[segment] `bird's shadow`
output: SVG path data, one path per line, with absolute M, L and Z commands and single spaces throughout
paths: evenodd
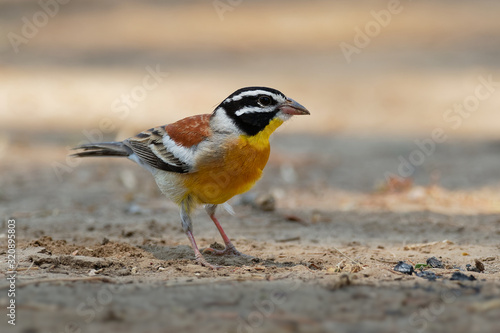
M 204 256 L 208 262 L 215 265 L 240 267 L 243 266 L 259 266 L 283 268 L 296 266 L 302 264 L 288 261 L 286 262 L 278 262 L 272 259 L 262 259 L 257 257 L 228 255 L 221 256 L 205 253 Z M 172 246 L 144 245 L 139 247 L 152 254 L 156 258 L 160 260 L 170 261 L 181 260 L 191 260 L 195 261 L 194 253 L 191 247 L 186 245 Z

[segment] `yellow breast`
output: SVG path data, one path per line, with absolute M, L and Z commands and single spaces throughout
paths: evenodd
M 221 147 L 224 151 L 223 158 L 203 165 L 198 166 L 198 171 L 194 173 L 185 175 L 184 184 L 188 190 L 185 196 L 190 195 L 200 204 L 220 204 L 225 202 L 235 195 L 248 191 L 261 176 L 270 154 L 269 137 L 275 129 L 281 125 L 283 121 L 279 119 L 274 119 L 270 123 L 264 130 L 253 136 L 247 136 L 243 135 L 228 143 L 225 147 Z

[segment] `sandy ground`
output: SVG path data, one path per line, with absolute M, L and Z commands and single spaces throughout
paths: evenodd
M 273 141 L 274 153 L 262 181 L 249 193 L 232 201 L 236 216 L 220 211 L 220 219 L 239 250 L 254 257 L 250 259 L 234 257 L 221 258 L 207 255 L 209 261 L 226 267 L 215 271 L 197 265 L 180 226 L 177 208 L 162 198 L 149 175 L 128 161 L 86 160 L 60 182 L 51 168 L 42 168 L 29 174 L 12 171 L 2 185 L 2 215 L 14 218 L 17 222 L 19 267 L 17 276 L 18 330 L 24 332 L 107 332 L 117 330 L 152 332 L 162 329 L 191 332 L 205 331 L 242 332 L 340 331 L 345 332 L 425 332 L 429 331 L 494 332 L 499 325 L 500 269 L 499 243 L 500 201 L 498 181 L 493 183 L 498 166 L 499 142 L 454 143 L 442 146 L 429 162 L 442 177 L 431 181 L 429 172 L 418 172 L 418 185 L 401 184 L 400 191 L 382 186 L 376 180 L 383 181 L 383 170 L 391 170 L 400 150 L 411 149 L 412 141 L 393 142 L 368 138 L 276 135 Z M 201 208 L 195 216 L 195 234 L 202 248 L 222 240 Z M 443 262 L 443 268 L 424 267 L 422 271 L 435 273 L 435 280 L 395 272 L 394 267 L 400 260 L 412 265 L 424 264 L 432 256 Z M 470 172 L 462 165 L 473 155 L 482 172 Z M 456 271 L 475 277 L 474 281 L 450 281 Z M 274 211 L 263 211 L 262 201 L 275 199 Z M 485 265 L 482 272 L 466 271 L 476 266 L 476 260 Z M 323 149 L 331 149 L 337 154 L 325 156 Z M 289 153 L 291 143 L 294 147 L 295 155 Z
M 363 27 L 374 18 L 370 12 L 387 9 L 387 1 L 242 2 L 221 19 L 208 2 L 103 2 L 89 0 L 69 2 L 16 54 L 6 38 L 0 41 L 0 223 L 0 275 L 7 277 L 8 220 L 17 221 L 16 327 L 8 324 L 5 314 L 0 321 L 0 332 L 396 332 L 498 332 L 500 321 L 500 139 L 498 132 L 500 96 L 498 3 L 487 1 L 401 2 L 404 9 L 348 63 L 339 48 L 341 42 L 352 43 L 356 27 Z M 235 88 L 255 84 L 275 86 L 310 109 L 311 116 L 294 119 L 272 136 L 272 154 L 262 180 L 248 193 L 230 200 L 236 215 L 219 210 L 219 219 L 238 249 L 254 258 L 205 256 L 211 262 L 225 267 L 215 271 L 197 265 L 180 225 L 178 208 L 162 197 L 150 175 L 130 162 L 114 159 L 69 159 L 70 148 L 89 139 L 123 139 L 151 126 L 167 123 L 188 115 L 208 112 Z M 36 1 L 2 1 L 0 5 L 1 35 L 22 31 L 22 16 L 30 18 L 41 9 Z M 201 248 L 221 241 L 219 234 L 202 208 L 194 214 L 194 233 Z M 154 89 L 125 109 L 117 107 L 124 93 L 131 95 L 157 65 L 166 74 Z M 450 111 L 474 97 L 479 88 L 483 98 L 467 114 Z M 8 307 L 10 285 L 2 278 L 0 285 L 0 307 Z M 414 267 L 411 276 L 395 268 L 401 260 Z M 436 129 L 447 138 L 430 142 Z M 492 79 L 491 92 L 482 82 Z

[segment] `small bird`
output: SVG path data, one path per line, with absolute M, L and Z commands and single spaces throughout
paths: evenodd
M 182 226 L 193 248 L 197 262 L 202 265 L 213 269 L 218 268 L 205 260 L 194 239 L 191 217 L 192 210 L 201 205 L 205 205 L 205 209 L 220 233 L 225 244 L 224 251 L 208 248 L 203 251 L 219 255 L 242 255 L 231 242 L 215 216 L 217 206 L 224 203 L 234 196 L 249 190 L 261 176 L 270 154 L 269 137 L 279 126 L 294 115 L 306 115 L 310 114 L 306 108 L 277 90 L 265 87 L 246 87 L 236 91 L 229 96 L 210 114 L 204 114 L 188 117 L 167 125 L 151 128 L 121 142 L 88 143 L 75 148 L 81 151 L 71 155 L 76 157 L 105 156 L 126 157 L 151 172 L 159 188 L 164 195 L 179 205 Z

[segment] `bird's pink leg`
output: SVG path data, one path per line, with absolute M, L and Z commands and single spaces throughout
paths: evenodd
M 212 269 L 217 269 L 221 267 L 219 266 L 215 266 L 207 262 L 200 251 L 199 250 L 194 237 L 191 231 L 189 229 L 186 233 L 186 234 L 191 243 L 191 245 L 194 251 L 197 262 L 201 265 Z
M 220 250 L 214 249 L 209 247 L 204 249 L 203 252 L 209 252 L 216 255 L 230 255 L 250 257 L 250 256 L 244 254 L 238 251 L 232 243 L 228 236 L 226 234 L 219 222 L 215 216 L 215 211 L 216 205 L 207 205 L 206 210 L 212 220 L 217 228 L 222 237 L 225 244 L 225 250 Z
M 217 269 L 221 267 L 215 266 L 207 262 L 199 250 L 192 232 L 192 224 L 190 216 L 191 206 L 191 202 L 189 197 L 182 201 L 180 209 L 180 213 L 183 230 L 184 230 L 190 242 L 194 252 L 197 262 L 201 265 L 213 269 Z

